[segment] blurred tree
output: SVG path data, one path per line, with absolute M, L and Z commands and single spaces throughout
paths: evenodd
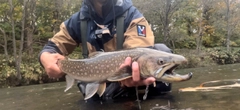
M 162 36 L 163 37 L 162 42 L 163 42 L 169 45 L 171 40 L 170 38 L 170 34 L 169 32 L 171 31 L 171 27 L 174 21 L 172 21 L 173 17 L 173 15 L 181 6 L 181 2 L 182 4 L 183 0 L 142 0 L 140 1 L 138 0 L 134 2 L 134 6 L 135 4 L 141 11 L 144 15 L 150 22 L 158 31 L 160 35 L 158 35 L 158 37 Z
M 22 78 L 20 68 L 20 63 L 18 61 L 17 48 L 16 43 L 15 26 L 16 26 L 15 24 L 15 20 L 19 19 L 17 17 L 19 16 L 16 16 L 16 19 L 14 15 L 14 10 L 16 9 L 18 11 L 16 8 L 14 3 L 16 3 L 16 1 L 10 0 L 9 1 L 10 10 L 9 13 L 9 20 L 11 24 L 12 30 L 11 29 L 12 33 L 13 49 L 14 60 L 15 62 L 15 66 L 17 73 L 16 72 L 17 76 L 18 81 L 17 81 L 20 85 L 20 82 Z
M 240 2 L 239 1 L 233 0 L 224 0 L 224 1 L 226 8 L 226 14 L 225 19 L 227 23 L 226 26 L 227 34 L 226 41 L 227 51 L 231 50 L 230 49 L 230 39 L 234 30 L 238 24 L 240 19 L 239 18 L 238 13 L 240 13 L 239 11 L 238 11 L 240 7 L 237 7 L 240 5 L 236 5 Z

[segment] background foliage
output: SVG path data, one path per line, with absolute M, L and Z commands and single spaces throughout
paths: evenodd
M 156 43 L 164 43 L 174 50 L 175 53 L 182 54 L 189 59 L 189 64 L 181 67 L 183 68 L 205 66 L 216 64 L 228 64 L 240 62 L 240 52 L 238 48 L 240 45 L 240 22 L 240 1 L 238 0 L 132 0 L 134 4 L 144 15 L 151 25 L 156 38 Z M 62 79 L 51 79 L 45 74 L 44 70 L 40 65 L 38 61 L 38 54 L 49 38 L 50 38 L 59 30 L 59 26 L 62 22 L 70 17 L 75 12 L 79 11 L 82 1 L 83 0 L 0 0 L 0 71 L 0 86 L 14 86 L 21 85 L 36 84 L 57 81 Z M 78 58 L 81 54 L 79 50 L 70 56 Z

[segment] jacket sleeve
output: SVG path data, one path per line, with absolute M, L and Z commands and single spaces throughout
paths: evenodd
M 69 34 L 68 30 L 66 28 L 64 23 L 62 23 L 60 27 L 60 31 L 56 34 L 55 33 L 54 37 L 49 40 L 50 41 L 54 43 L 59 49 L 63 55 L 68 55 L 74 51 L 72 50 L 76 49 L 74 48 L 78 46 L 78 44 Z
M 51 38 L 50 38 L 48 42 L 43 48 L 39 55 L 44 52 L 57 53 L 61 54 L 65 56 L 71 53 L 72 53 L 72 52 L 78 44 L 77 43 L 68 33 L 68 32 L 65 27 L 64 23 L 62 23 L 60 27 L 60 31 L 57 33 Z
M 127 17 L 128 22 L 129 21 L 130 21 L 128 26 L 124 34 L 125 40 L 123 46 L 125 48 L 143 47 L 153 47 L 154 45 L 154 37 L 153 32 L 148 22 L 136 8 L 135 11 L 134 11 L 128 15 L 131 18 Z

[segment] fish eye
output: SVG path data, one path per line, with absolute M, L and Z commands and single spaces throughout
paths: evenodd
M 157 62 L 159 65 L 162 65 L 164 62 L 162 58 L 159 58 Z

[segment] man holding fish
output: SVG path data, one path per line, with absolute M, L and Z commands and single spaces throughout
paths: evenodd
M 83 3 L 81 7 L 80 11 L 74 14 L 60 25 L 60 31 L 53 36 L 44 47 L 40 54 L 39 53 L 40 62 L 43 66 L 50 77 L 59 78 L 63 76 L 68 73 L 62 71 L 58 65 L 58 61 L 65 59 L 65 56 L 71 54 L 74 49 L 79 46 L 84 46 L 84 43 L 86 43 L 87 51 L 90 55 L 97 51 L 104 51 L 104 53 L 115 51 L 119 49 L 116 45 L 117 45 L 117 27 L 116 23 L 119 16 L 124 16 L 123 28 L 124 32 L 122 37 L 123 39 L 122 45 L 123 49 L 136 48 L 136 47 L 153 48 L 159 48 L 169 52 L 171 50 L 164 45 L 158 45 L 158 47 L 154 47 L 154 36 L 150 26 L 145 18 L 132 4 L 132 0 L 83 0 Z M 127 76 L 127 77 L 120 80 L 116 83 L 108 83 L 102 96 L 105 97 L 112 98 L 120 96 L 124 96 L 120 93 L 125 93 L 129 96 L 128 91 L 133 90 L 130 88 L 137 86 L 151 85 L 156 82 L 156 87 L 151 86 L 149 89 L 154 94 L 160 94 L 171 90 L 171 86 L 167 83 L 163 83 L 160 81 L 156 81 L 156 77 L 149 76 L 149 77 L 142 78 L 140 72 L 140 66 L 138 62 L 130 56 L 126 56 L 123 60 L 121 65 L 117 68 L 131 67 L 131 77 Z M 87 87 L 84 81 L 78 84 L 80 90 L 84 95 Z M 80 27 L 83 20 L 87 20 L 87 24 L 84 30 Z M 86 31 L 86 41 L 84 42 L 82 38 L 84 37 L 82 30 Z M 84 74 L 82 73 L 75 73 L 78 74 Z M 94 57 L 95 55 L 91 55 Z M 97 57 L 100 55 L 95 56 Z

